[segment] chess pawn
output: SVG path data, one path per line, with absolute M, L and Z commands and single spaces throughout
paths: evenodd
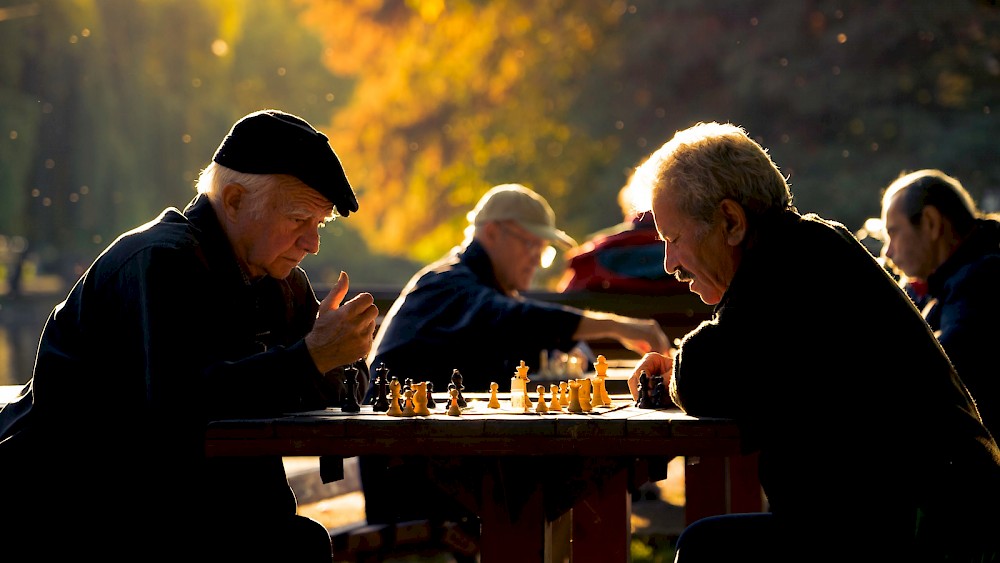
M 567 410 L 572 413 L 579 413 L 583 412 L 580 399 L 580 382 L 574 379 L 574 380 L 569 381 L 569 402 Z
M 594 364 L 596 376 L 601 378 L 606 377 L 607 373 L 608 365 L 606 359 L 604 355 L 598 355 L 597 360 Z
M 661 375 L 654 376 L 654 389 L 652 393 L 654 408 L 668 408 L 672 405 L 664 379 Z
M 549 411 L 562 411 L 562 405 L 559 399 L 559 386 L 554 383 L 550 385 L 550 389 L 551 399 L 549 405 Z
M 600 388 L 601 392 L 601 401 L 604 405 L 608 407 L 612 406 L 612 401 L 609 394 L 607 390 L 607 381 L 605 378 L 601 378 L 601 384 Z
M 490 408 L 497 409 L 501 408 L 501 405 L 498 399 L 498 383 L 494 382 L 491 382 L 490 387 L 490 398 L 487 406 Z
M 548 411 L 548 408 L 545 401 L 545 389 L 544 385 L 539 384 L 536 389 L 538 394 L 538 399 L 537 404 L 535 408 L 535 412 L 544 413 Z
M 404 406 L 402 410 L 402 416 L 409 417 L 415 416 L 416 413 L 413 398 L 414 393 L 412 389 L 407 389 L 404 393 Z
M 388 401 L 388 408 L 386 412 L 387 416 L 403 416 L 402 408 L 400 404 L 401 386 L 397 378 L 393 377 L 390 383 L 390 397 Z
M 566 381 L 560 381 L 559 384 L 560 394 L 559 399 L 561 404 L 568 406 L 569 404 L 568 386 Z
M 638 380 L 638 397 L 635 406 L 639 408 L 647 409 L 654 408 L 653 400 L 649 388 L 649 378 L 646 370 L 641 370 Z
M 594 383 L 594 398 L 593 402 L 596 407 L 601 405 L 610 407 L 612 404 L 610 397 L 606 389 L 606 381 L 608 365 L 605 356 L 598 355 L 597 360 L 594 364 L 596 374 L 593 379 Z
M 459 394 L 457 389 L 454 387 L 449 388 L 451 399 L 450 401 L 451 405 L 446 413 L 450 416 L 461 416 L 462 412 L 458 402 L 458 398 Z
M 591 390 L 591 380 L 587 378 L 577 378 L 580 387 L 579 396 L 580 405 L 584 412 L 588 412 L 592 411 Z
M 598 407 L 603 406 L 607 407 L 611 406 L 611 402 L 606 390 L 606 381 L 604 378 L 596 377 L 592 380 L 593 392 L 592 406 Z
M 433 396 L 434 387 L 432 381 L 426 381 L 426 391 L 427 405 L 428 409 L 436 409 L 436 402 Z
M 430 416 L 431 413 L 427 406 L 427 393 L 426 388 L 427 382 L 420 382 L 411 384 L 413 412 L 417 416 Z

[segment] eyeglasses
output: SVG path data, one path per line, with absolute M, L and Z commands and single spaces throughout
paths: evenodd
M 499 223 L 500 228 L 505 234 L 509 235 L 519 241 L 523 248 L 530 253 L 540 253 L 540 264 L 542 268 L 548 268 L 553 263 L 557 253 L 556 249 L 549 244 L 547 240 L 530 238 L 518 232 L 507 224 Z
M 521 234 L 507 225 L 501 223 L 500 226 L 503 232 L 511 236 L 520 242 L 525 249 L 531 252 L 540 252 L 548 245 L 547 241 L 540 239 L 533 239 Z

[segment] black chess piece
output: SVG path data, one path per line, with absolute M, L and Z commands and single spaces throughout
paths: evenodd
M 648 387 L 649 382 L 648 373 L 644 370 L 640 372 L 638 383 L 638 398 L 635 405 L 637 408 L 649 409 L 653 408 L 653 404 Z
M 654 388 L 654 394 L 656 398 L 656 408 L 670 408 L 672 405 L 672 401 L 670 400 L 668 391 L 662 377 L 657 382 Z
M 387 376 L 389 371 L 383 362 L 376 369 L 376 381 L 375 383 L 377 392 L 373 407 L 374 412 L 385 412 L 389 410 L 388 391 L 388 381 Z
M 463 376 L 458 369 L 454 369 L 451 377 L 452 383 L 458 392 L 457 398 L 459 407 L 464 408 L 468 405 L 462 393 L 464 389 L 463 380 Z
M 432 394 L 434 389 L 432 381 L 427 381 L 426 386 L 427 408 L 430 409 L 436 409 L 436 402 L 434 399 Z
M 344 412 L 360 412 L 361 408 L 357 398 L 358 376 L 358 368 L 352 365 L 345 368 L 345 376 L 346 392 L 340 409 Z
M 652 389 L 651 394 L 652 404 L 651 408 L 658 409 L 664 407 L 664 397 L 666 394 L 666 388 L 663 380 L 663 376 L 658 374 L 652 377 Z

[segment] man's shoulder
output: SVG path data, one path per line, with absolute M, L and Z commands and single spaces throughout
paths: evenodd
M 196 229 L 188 219 L 176 208 L 171 207 L 165 209 L 155 218 L 130 230 L 126 231 L 119 235 L 112 245 L 158 244 L 182 244 L 191 237 L 191 233 Z
M 190 254 L 200 245 L 199 230 L 193 225 L 175 208 L 167 208 L 155 219 L 119 235 L 101 254 L 95 262 L 95 267 L 111 268 L 115 269 L 136 260 L 141 256 L 147 256 L 151 254 L 168 255 L 173 251 L 179 251 L 186 255 Z
M 826 232 L 833 231 L 842 236 L 845 234 L 853 238 L 851 231 L 842 223 L 831 219 L 825 218 L 815 213 L 804 213 L 801 217 L 800 223 L 803 229 L 810 230 L 814 232 Z

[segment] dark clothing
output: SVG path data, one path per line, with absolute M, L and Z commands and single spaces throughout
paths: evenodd
M 445 408 L 452 371 L 457 368 L 462 375 L 465 391 L 489 392 L 491 382 L 497 382 L 505 390 L 522 360 L 534 370 L 543 350 L 570 350 L 576 343 L 572 337 L 581 319 L 580 312 L 561 306 L 504 294 L 497 283 L 490 259 L 479 242 L 473 240 L 463 251 L 457 251 L 422 269 L 408 282 L 382 322 L 371 353 L 373 370 L 384 364 L 390 377 L 432 382 L 441 408 Z M 445 469 L 419 460 L 394 460 L 381 456 L 360 456 L 359 464 L 369 524 L 424 518 L 474 523 L 475 515 L 440 490 L 428 473 Z M 404 482 L 408 492 L 403 500 L 399 495 L 399 488 Z M 374 384 L 365 402 L 373 402 Z
M 729 417 L 740 422 L 747 452 L 760 451 L 760 480 L 783 540 L 804 547 L 830 544 L 830 530 L 843 530 L 856 545 L 886 559 L 850 557 L 857 560 L 940 560 L 958 547 L 974 549 L 996 541 L 1000 522 L 1000 450 L 981 422 L 970 395 L 912 302 L 847 229 L 818 217 L 787 212 L 763 225 L 748 246 L 738 269 L 713 316 L 684 338 L 674 360 L 671 394 L 673 401 L 691 415 Z M 874 319 L 886 329 L 876 342 L 862 338 L 861 323 Z
M 14 411 L 29 411 L 0 445 L 0 481 L 10 484 L 4 500 L 7 517 L 0 533 L 4 539 L 47 536 L 38 529 L 55 520 L 61 532 L 69 527 L 82 544 L 71 548 L 103 558 L 140 544 L 148 536 L 150 546 L 190 554 L 195 548 L 232 554 L 230 543 L 252 547 L 279 528 L 292 529 L 296 503 L 279 456 L 205 458 L 203 437 L 207 421 L 218 418 L 263 416 L 321 408 L 339 401 L 340 388 L 323 380 L 302 340 L 316 318 L 319 303 L 304 270 L 296 269 L 284 281 L 266 277 L 251 283 L 244 275 L 207 198 L 198 195 L 183 212 L 168 208 L 157 219 L 119 237 L 102 253 L 52 313 L 43 328 L 31 385 L 33 403 L 0 411 L 0 428 L 6 428 Z M 220 530 L 240 531 L 240 537 L 226 537 Z
M 927 282 L 928 294 L 933 300 L 924 310 L 924 315 L 933 330 L 940 331 L 938 338 L 974 399 L 985 424 L 996 438 L 1000 439 L 1000 364 L 995 353 L 1000 340 L 1000 222 L 979 218 L 973 232 L 946 261 L 929 276 Z
M 408 282 L 382 322 L 371 353 L 373 370 L 383 364 L 389 370 L 388 377 L 432 382 L 436 393 L 446 392 L 454 369 L 460 370 L 466 391 L 489 392 L 491 382 L 497 382 L 504 390 L 522 360 L 530 367 L 529 376 L 537 370 L 542 351 L 557 349 L 568 352 L 576 343 L 572 337 L 581 319 L 580 312 L 564 306 L 506 295 L 499 287 L 488 255 L 477 241 L 472 241 L 464 250 L 455 252 L 421 270 Z

